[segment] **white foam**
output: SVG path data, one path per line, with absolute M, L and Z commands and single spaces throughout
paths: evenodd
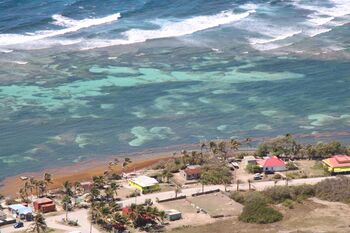
M 120 13 L 115 14 L 111 15 L 101 18 L 95 18 L 80 20 L 75 20 L 67 18 L 62 16 L 54 15 L 53 18 L 62 26 L 64 25 L 68 27 L 58 30 L 39 31 L 31 35 L 13 34 L 0 34 L 0 46 L 4 46 L 20 44 L 36 41 L 48 38 L 59 36 L 81 30 L 81 29 L 103 24 L 110 23 L 117 20 L 121 17 Z
M 225 11 L 215 15 L 203 16 L 199 16 L 175 22 L 163 22 L 159 29 L 153 30 L 132 29 L 122 34 L 126 39 L 106 40 L 99 40 L 87 41 L 82 49 L 90 49 L 109 46 L 116 45 L 139 43 L 144 42 L 148 40 L 164 38 L 177 37 L 188 35 L 196 32 L 205 30 L 223 25 L 232 23 L 243 19 L 247 17 L 256 10 L 250 10 L 246 12 L 237 14 L 230 11 Z
M 16 64 L 23 65 L 27 64 L 29 62 L 23 61 L 11 61 Z
M 321 34 L 329 32 L 333 29 L 330 28 L 314 28 L 316 29 L 311 29 L 306 32 L 305 34 L 311 37 L 314 37 Z
M 252 45 L 259 44 L 265 44 L 279 41 L 284 40 L 288 38 L 292 37 L 301 33 L 302 33 L 302 30 L 300 30 L 296 31 L 288 32 L 284 34 L 278 35 L 275 37 L 271 39 L 267 39 L 253 38 L 249 39 L 249 40 Z
M 9 53 L 13 52 L 13 50 L 7 49 L 0 49 L 0 52 L 3 53 Z

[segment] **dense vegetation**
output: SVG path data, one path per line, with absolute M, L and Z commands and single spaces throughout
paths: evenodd
M 268 203 L 265 197 L 261 194 L 257 192 L 248 195 L 245 200 L 244 205 L 243 211 L 239 218 L 241 221 L 251 223 L 258 223 L 262 224 L 271 223 L 279 221 L 283 218 L 282 214 L 276 210 L 268 206 Z
M 322 181 L 315 185 L 315 194 L 318 198 L 329 201 L 335 201 L 347 203 L 350 203 L 350 178 L 343 176 L 345 177 L 341 177 L 334 179 L 327 179 Z
M 339 142 L 335 141 L 328 143 L 307 144 L 305 145 L 298 143 L 294 137 L 289 134 L 285 134 L 287 135 L 277 137 L 266 141 L 260 144 L 257 150 L 256 155 L 260 157 L 266 156 L 270 153 L 278 156 L 282 156 L 288 158 L 299 158 L 316 159 L 327 158 L 332 155 L 339 154 L 350 154 L 350 148 L 343 145 Z

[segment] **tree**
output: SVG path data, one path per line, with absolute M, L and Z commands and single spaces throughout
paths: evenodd
M 180 194 L 182 190 L 181 189 L 179 186 L 177 186 L 174 191 L 175 191 L 175 198 L 177 198 L 178 194 L 179 192 Z
M 66 195 L 65 194 L 62 200 L 63 209 L 66 211 L 66 218 L 65 218 L 68 223 L 68 212 L 70 208 L 71 203 L 71 199 L 70 196 Z
M 31 226 L 30 232 L 34 232 L 38 233 L 45 232 L 47 229 L 47 224 L 46 224 L 44 216 L 40 213 L 38 213 L 34 216 L 34 220 Z
M 283 155 L 287 157 L 294 156 L 298 154 L 301 148 L 301 145 L 295 140 L 291 134 L 285 134 L 287 135 L 277 137 L 269 140 L 260 144 L 257 151 L 257 155 L 261 157 L 266 156 L 270 153 L 279 156 Z
M 0 209 L 2 209 L 2 207 L 1 203 L 4 198 L 4 195 L 0 194 Z
M 105 177 L 103 176 L 93 176 L 93 180 L 94 186 L 100 189 L 101 188 L 103 188 L 106 183 Z
M 216 185 L 220 184 L 224 184 L 226 185 L 231 183 L 232 181 L 232 174 L 230 170 L 225 164 L 224 162 L 218 162 L 213 164 L 207 165 L 202 167 L 202 171 L 200 181 L 202 184 L 202 193 L 204 190 L 204 185 L 211 184 Z
M 52 174 L 48 173 L 44 173 L 43 178 L 45 185 L 45 191 L 47 191 L 47 189 L 48 185 L 53 183 L 52 178 Z

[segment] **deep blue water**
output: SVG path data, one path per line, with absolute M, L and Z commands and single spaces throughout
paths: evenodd
M 346 0 L 237 1 L 221 0 L 215 1 L 193 0 L 104 1 L 86 0 L 38 1 L 0 0 L 0 179 L 18 173 L 74 163 L 90 158 L 182 144 L 217 138 L 274 136 L 285 133 L 308 134 L 349 131 L 350 121 L 350 62 L 349 43 L 350 2 Z

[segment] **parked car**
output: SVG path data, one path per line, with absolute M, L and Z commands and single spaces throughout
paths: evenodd
M 256 175 L 255 173 L 253 179 L 256 180 L 261 180 L 262 179 L 262 175 L 260 173 L 256 173 Z
M 17 229 L 18 228 L 24 227 L 24 226 L 23 222 L 17 222 L 12 226 Z

